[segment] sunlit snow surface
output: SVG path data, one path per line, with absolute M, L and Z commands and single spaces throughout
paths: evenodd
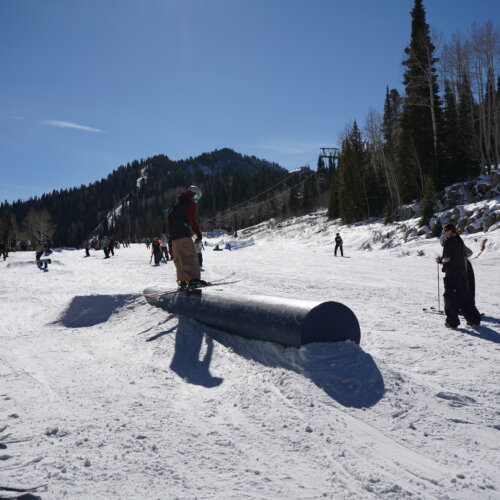
M 48 273 L 35 268 L 34 253 L 14 253 L 0 265 L 0 426 L 9 425 L 0 436 L 0 486 L 30 486 L 47 484 L 46 490 L 36 494 L 45 499 L 183 498 L 248 499 L 384 498 L 469 499 L 500 498 L 500 343 L 500 230 L 463 237 L 477 256 L 486 238 L 483 252 L 472 260 L 477 280 L 477 306 L 484 315 L 481 327 L 444 328 L 444 317 L 421 309 L 444 307 L 437 288 L 443 294 L 442 276 L 434 259 L 441 251 L 438 240 L 409 237 L 394 227 L 377 224 L 339 227 L 320 214 L 275 226 L 261 225 L 240 238 L 254 237 L 255 245 L 234 251 L 215 252 L 206 246 L 204 280 L 215 280 L 233 273 L 242 281 L 231 286 L 231 292 L 342 302 L 355 312 L 361 325 L 362 343 L 314 344 L 298 349 L 231 336 L 148 305 L 141 293 L 148 286 L 176 287 L 173 262 L 154 267 L 144 244 L 116 250 L 114 258 L 104 260 L 102 252 L 54 251 Z M 332 256 L 336 231 L 345 239 L 344 258 Z

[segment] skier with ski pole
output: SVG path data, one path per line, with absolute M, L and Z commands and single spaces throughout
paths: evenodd
M 457 328 L 460 323 L 458 315 L 460 311 L 465 318 L 468 325 L 475 326 L 480 326 L 481 315 L 475 306 L 467 284 L 467 260 L 465 246 L 455 227 L 452 223 L 446 223 L 443 228 L 443 232 L 446 238 L 443 245 L 443 252 L 442 257 L 437 258 L 438 264 L 442 264 L 445 275 L 444 280 L 444 308 L 446 316 L 445 326 L 452 328 Z

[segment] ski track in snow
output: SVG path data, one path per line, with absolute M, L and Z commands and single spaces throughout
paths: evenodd
M 213 281 L 234 271 L 241 282 L 231 286 L 231 292 L 342 302 L 355 312 L 361 324 L 362 343 L 313 344 L 297 349 L 232 336 L 148 305 L 141 293 L 147 286 L 175 287 L 174 263 L 151 266 L 145 244 L 120 249 L 107 261 L 100 252 L 56 251 L 48 273 L 35 268 L 32 253 L 17 252 L 0 264 L 0 428 L 9 425 L 0 435 L 0 486 L 46 486 L 45 491 L 35 493 L 44 499 L 197 498 L 230 499 L 372 499 L 500 499 L 499 457 L 500 403 L 498 383 L 500 327 L 498 255 L 500 232 L 488 233 L 490 245 L 474 263 L 478 306 L 485 315 L 481 328 L 444 329 L 444 316 L 422 313 L 422 307 L 437 307 L 437 272 L 434 257 L 441 252 L 438 240 L 417 240 L 390 250 L 359 250 L 371 235 L 369 226 L 342 228 L 346 258 L 334 257 L 332 240 L 338 228 L 320 217 L 271 230 L 262 225 L 252 233 L 257 245 L 231 252 L 204 251 L 205 279 Z M 477 253 L 482 235 L 466 238 Z

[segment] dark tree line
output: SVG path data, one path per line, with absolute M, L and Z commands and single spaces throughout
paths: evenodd
M 490 22 L 481 27 L 473 25 L 470 40 L 456 34 L 441 50 L 441 58 L 437 57 L 437 49 L 433 43 L 422 0 L 415 0 L 411 16 L 411 39 L 403 63 L 404 95 L 396 89 L 386 89 L 383 116 L 373 110 L 369 111 L 364 132 L 355 121 L 348 126 L 343 138 L 339 161 L 334 173 L 328 214 L 332 218 L 340 217 L 346 222 L 384 215 L 389 221 L 397 217 L 399 206 L 417 199 L 426 198 L 426 214 L 432 213 L 429 207 L 436 192 L 453 183 L 474 178 L 482 171 L 489 173 L 493 167 L 500 164 L 500 33 Z
M 87 186 L 57 191 L 24 201 L 0 204 L 0 238 L 10 241 L 31 236 L 25 231 L 33 213 L 48 213 L 55 227 L 51 236 L 55 245 L 79 246 L 90 235 L 113 234 L 116 239 L 137 240 L 164 232 L 164 211 L 175 203 L 179 193 L 191 184 L 199 185 L 205 193 L 199 204 L 200 218 L 207 220 L 231 206 L 250 198 L 288 176 L 288 172 L 276 164 L 250 156 L 241 155 L 229 149 L 223 149 L 184 160 L 174 162 L 164 155 L 160 155 L 130 163 L 115 170 L 106 178 Z

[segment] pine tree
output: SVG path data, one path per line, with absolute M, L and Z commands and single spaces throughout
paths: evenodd
M 420 228 L 429 224 L 430 220 L 435 214 L 435 192 L 434 185 L 431 178 L 428 177 L 425 190 L 424 196 L 422 200 L 421 209 L 421 217 L 419 223 Z
M 306 174 L 306 178 L 304 182 L 304 190 L 303 207 L 305 210 L 309 210 L 313 208 L 316 201 L 318 197 L 317 183 L 316 179 L 316 175 L 313 171 L 308 170 Z
M 459 177 L 457 180 L 462 180 L 470 179 L 479 175 L 481 170 L 480 159 L 480 155 L 477 151 L 475 145 L 477 144 L 474 126 L 474 117 L 475 113 L 474 106 L 474 100 L 470 83 L 465 73 L 460 79 L 458 103 L 457 116 L 457 124 L 459 149 L 457 153 L 457 168 L 459 172 Z
M 412 20 L 410 45 L 405 50 L 407 57 L 403 63 L 405 67 L 404 80 L 406 94 L 401 121 L 401 139 L 399 149 L 398 174 L 403 201 L 408 201 L 422 195 L 426 177 L 430 175 L 438 187 L 442 187 L 439 171 L 439 156 L 440 152 L 439 133 L 441 122 L 441 111 L 438 86 L 435 66 L 438 60 L 434 55 L 435 48 L 431 40 L 430 29 L 426 21 L 425 11 L 422 0 L 416 0 L 411 14 Z
M 348 130 L 347 135 L 342 144 L 342 149 L 339 160 L 339 185 L 338 189 L 339 207 L 340 216 L 345 223 L 349 223 L 361 220 L 369 215 L 370 211 L 369 200 L 367 196 L 367 159 L 360 131 L 355 120 L 352 127 Z
M 339 181 L 338 169 L 331 168 L 330 194 L 329 199 L 328 210 L 327 215 L 330 220 L 338 218 L 340 216 L 339 207 Z
M 401 127 L 401 117 L 403 100 L 397 89 L 392 89 L 386 88 L 386 97 L 384 105 L 384 112 L 382 124 L 382 130 L 384 142 L 383 153 L 383 166 L 386 178 L 386 182 L 390 199 L 387 201 L 385 210 L 387 219 L 392 219 L 402 202 L 397 170 L 397 153 L 400 145 Z
M 10 246 L 16 238 L 17 226 L 14 214 L 8 210 L 4 209 L 2 215 L 0 222 L 0 238 L 2 240 L 8 249 Z
M 319 189 L 321 193 L 329 189 L 330 183 L 330 174 L 324 163 L 323 156 L 319 154 L 317 164 L 317 176 L 319 184 Z

